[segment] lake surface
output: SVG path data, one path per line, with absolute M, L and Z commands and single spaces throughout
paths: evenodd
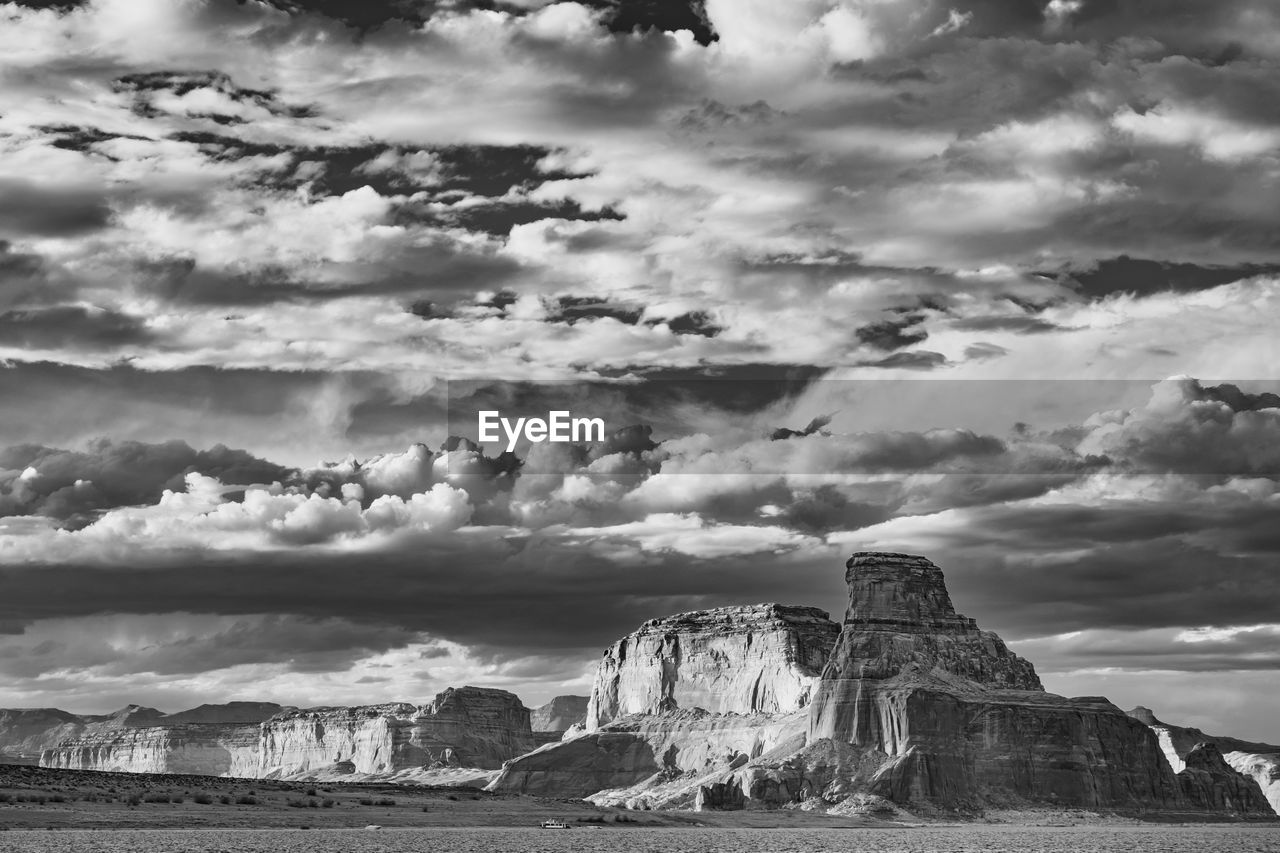
M 1280 849 L 1280 827 L 1214 826 L 1057 828 L 989 827 L 885 829 L 674 829 L 622 828 L 564 830 L 504 829 L 272 830 L 57 830 L 0 832 L 0 853 L 258 853 L 489 853 L 493 851 L 527 851 L 531 853 L 861 853 L 1106 853 L 1274 853 Z

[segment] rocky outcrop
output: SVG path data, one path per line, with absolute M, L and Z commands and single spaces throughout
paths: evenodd
M 319 708 L 290 711 L 276 716 L 262 725 L 255 777 L 287 778 L 339 768 L 349 773 L 386 775 L 413 768 L 436 767 L 497 768 L 505 761 L 534 748 L 528 710 L 514 694 L 501 690 L 473 687 L 446 689 L 425 706 L 402 703 L 359 707 Z
M 556 697 L 530 712 L 530 722 L 532 730 L 536 733 L 551 733 L 562 734 L 573 726 L 585 723 L 589 697 L 566 695 Z
M 691 612 L 648 622 L 606 650 L 597 671 L 586 715 L 586 731 L 593 731 L 619 717 L 636 714 L 656 714 L 695 707 L 712 713 L 763 714 L 786 714 L 805 707 L 839 629 L 824 612 L 815 608 L 765 604 Z
M 850 603 L 838 635 L 821 611 L 767 605 L 706 611 L 651 621 L 607 650 L 598 669 L 584 730 L 506 764 L 490 789 L 588 798 L 597 803 L 646 808 L 670 807 L 711 809 L 773 807 L 804 802 L 808 808 L 848 808 L 850 803 L 953 814 L 1027 805 L 1104 809 L 1258 815 L 1265 804 L 1235 783 L 1220 754 L 1201 749 L 1183 775 L 1174 775 L 1152 730 L 1101 697 L 1066 698 L 1045 692 L 1032 664 L 1012 653 L 999 637 L 955 612 L 939 568 L 923 557 L 889 553 L 858 553 L 845 564 Z
M 1130 716 L 1148 726 L 1154 732 L 1168 762 L 1175 771 L 1180 773 L 1190 765 L 1189 756 L 1202 745 L 1213 745 L 1229 767 L 1241 776 L 1253 781 L 1274 812 L 1280 815 L 1280 746 L 1247 741 L 1230 737 L 1209 735 L 1197 728 L 1176 726 L 1160 721 L 1149 708 L 1139 706 L 1128 712 Z M 1216 763 L 1209 759 L 1210 766 Z M 1202 765 L 1200 769 L 1210 769 Z

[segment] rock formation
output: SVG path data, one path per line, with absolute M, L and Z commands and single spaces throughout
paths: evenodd
M 839 630 L 824 611 L 813 608 L 764 604 L 693 612 L 650 621 L 606 650 L 599 666 L 587 710 L 586 731 L 593 731 L 622 715 L 663 713 L 681 708 L 698 708 L 714 714 L 786 714 L 804 707 Z
M 42 767 L 150 773 L 181 773 L 258 778 L 315 778 L 345 776 L 422 781 L 413 772 L 436 769 L 435 779 L 483 784 L 503 762 L 536 747 L 527 710 L 515 695 L 501 690 L 467 687 L 443 691 L 425 706 L 400 703 L 374 706 L 289 709 L 266 703 L 236 703 L 202 707 L 170 715 L 135 705 L 104 717 L 74 717 L 60 730 L 61 738 L 43 744 Z
M 61 738 L 48 744 L 40 756 L 41 767 L 147 773 L 184 773 L 210 775 L 249 776 L 256 763 L 259 723 L 283 709 L 271 703 L 233 702 L 225 705 L 207 705 L 187 711 L 167 715 L 155 709 L 132 705 L 110 715 L 79 717 L 79 724 L 66 731 Z
M 419 706 L 403 703 L 347 708 L 316 708 L 282 713 L 262 724 L 257 772 L 252 775 L 268 778 L 290 778 L 345 765 L 354 773 L 384 775 L 411 768 L 434 767 L 498 768 L 507 760 L 534 748 L 528 710 L 514 694 L 501 690 L 474 687 L 450 688 L 437 695 L 431 703 Z
M 1101 697 L 1065 698 L 1045 692 L 1031 664 L 1011 652 L 1000 639 L 954 611 L 939 568 L 920 556 L 859 552 L 845 564 L 850 602 L 840 632 L 820 611 L 767 605 L 700 612 L 651 621 L 607 650 L 597 672 L 584 732 L 506 763 L 491 790 L 588 797 L 596 802 L 642 807 L 750 808 L 807 802 L 817 808 L 853 802 L 889 809 L 895 804 L 921 812 L 971 813 L 992 806 L 1039 804 L 1077 808 L 1190 811 L 1255 815 L 1265 808 L 1211 750 L 1201 750 L 1184 775 L 1175 775 L 1151 730 Z
M 76 735 L 84 726 L 84 720 L 79 716 L 56 709 L 0 709 L 0 763 L 15 764 L 35 764 L 44 750 L 66 738 Z
M 1192 764 L 1190 756 L 1204 745 L 1212 745 L 1229 767 L 1239 774 L 1254 781 L 1273 810 L 1280 815 L 1280 746 L 1251 742 L 1229 737 L 1208 735 L 1198 729 L 1167 724 L 1158 719 L 1149 708 L 1139 706 L 1129 712 L 1130 716 L 1151 727 L 1172 769 L 1179 773 Z M 1202 758 L 1198 765 L 1203 771 L 1206 760 L 1211 769 L 1214 761 Z
M 694 612 L 648 622 L 606 650 L 598 668 L 583 730 L 507 764 L 493 789 L 558 796 L 587 796 L 606 790 L 620 791 L 601 800 L 625 804 L 692 805 L 697 791 L 683 790 L 665 799 L 653 789 L 633 798 L 626 789 L 644 782 L 651 789 L 662 780 L 682 777 L 709 767 L 739 765 L 803 734 L 805 726 L 803 714 L 839 629 L 823 610 L 765 604 Z
M 565 695 L 556 697 L 530 712 L 531 729 L 536 733 L 549 733 L 562 734 L 573 726 L 585 723 L 589 698 L 584 696 Z

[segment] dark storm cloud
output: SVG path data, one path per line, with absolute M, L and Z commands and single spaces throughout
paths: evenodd
M 855 333 L 860 341 L 875 348 L 886 351 L 891 351 L 903 348 L 927 340 L 928 334 L 925 330 L 917 328 L 924 318 L 919 315 L 908 315 L 898 320 L 887 320 L 858 328 Z
M 1016 636 L 1037 636 L 1096 628 L 1134 629 L 1199 625 L 1248 625 L 1274 622 L 1280 599 L 1280 579 L 1273 570 L 1278 542 L 1257 542 L 1265 548 L 1242 546 L 1274 526 L 1274 513 L 1261 506 L 1210 511 L 1203 509 L 1111 504 L 1105 507 L 990 507 L 966 512 L 968 530 L 950 532 L 943 538 L 930 537 L 936 562 L 944 567 L 958 608 L 983 621 L 995 621 Z M 1031 542 L 1042 555 L 1057 555 L 1048 559 L 1025 549 Z
M 355 268 L 348 277 L 334 281 L 317 281 L 307 276 L 305 271 L 295 271 L 276 266 L 242 272 L 220 267 L 207 268 L 194 259 L 184 258 L 137 262 L 133 267 L 133 285 L 144 292 L 181 303 L 216 306 L 249 306 L 280 302 L 319 302 L 355 296 L 418 294 L 426 291 L 434 296 L 461 299 L 482 289 L 512 281 L 524 270 L 518 262 L 491 249 L 472 247 L 445 234 L 429 234 L 395 255 L 383 258 L 381 268 Z
M 586 659 L 651 617 L 702 607 L 768 601 L 821 604 L 842 586 L 842 565 L 798 563 L 779 573 L 776 554 L 693 561 L 677 555 L 651 554 L 629 565 L 593 548 L 536 538 L 525 541 L 424 545 L 413 553 L 388 554 L 366 553 L 359 558 L 361 583 L 351 584 L 352 558 L 348 555 L 270 553 L 173 555 L 174 562 L 198 561 L 199 570 L 177 571 L 126 567 L 109 571 L 66 564 L 24 567 L 0 566 L 0 580 L 11 593 L 0 604 L 0 620 L 85 616 L 104 611 L 125 614 L 179 612 L 228 615 L 274 612 L 313 619 L 342 618 L 358 624 L 419 631 L 512 658 L 540 652 L 569 651 Z M 575 616 L 564 619 L 565 600 L 571 589 Z M 74 598 L 57 593 L 70 587 L 79 591 Z
M 586 296 L 561 296 L 547 318 L 551 322 L 563 322 L 571 325 L 578 321 L 602 318 L 610 318 L 626 325 L 636 325 L 643 313 L 643 307 L 612 303 L 606 298 Z
M 1042 318 L 1022 315 L 997 315 L 995 316 L 975 316 L 952 321 L 951 326 L 956 329 L 967 331 L 1010 331 L 1020 334 L 1033 334 L 1054 331 L 1063 328 Z
M 103 435 L 113 436 L 113 442 L 128 439 L 154 443 L 178 437 L 200 448 L 222 443 L 252 447 L 256 453 L 272 458 L 283 452 L 295 452 L 304 434 L 312 442 L 327 424 L 302 417 L 311 401 L 341 399 L 349 391 L 354 402 L 368 389 L 380 388 L 381 376 L 358 372 L 346 376 L 317 372 L 193 368 L 169 371 L 144 371 L 124 365 L 93 369 L 46 363 L 0 363 L 0 429 L 6 441 L 77 446 Z M 304 459 L 330 450 L 309 446 Z M 345 452 L 353 446 L 346 440 L 331 450 Z
M 1236 266 L 1202 266 L 1186 263 L 1177 263 L 1123 256 L 1100 261 L 1088 268 L 1064 273 L 1066 280 L 1077 285 L 1081 293 L 1093 298 L 1099 298 L 1115 293 L 1131 293 L 1141 296 L 1162 292 L 1191 292 L 1213 288 L 1223 284 L 1261 275 L 1273 276 L 1280 273 L 1280 264 L 1248 264 Z
M 123 653 L 94 635 L 71 626 L 55 638 L 34 643 L 19 637 L 7 643 L 0 639 L 0 672 L 12 679 L 36 678 L 53 670 L 94 668 L 97 676 L 128 676 L 146 672 L 160 676 L 191 675 L 239 665 L 282 664 L 288 672 L 317 673 L 344 669 L 364 657 L 408 645 L 418 637 L 414 631 L 371 623 L 359 624 L 337 617 L 319 618 L 274 614 L 225 620 L 206 626 L 196 623 L 169 628 L 141 648 Z M 146 635 L 147 618 L 142 618 L 134 627 Z
M 408 202 L 398 207 L 392 220 L 398 224 L 411 222 L 460 227 L 473 231 L 481 231 L 497 237 L 506 237 L 513 226 L 549 219 L 560 219 L 574 221 L 622 221 L 625 217 L 609 206 L 599 211 L 584 211 L 576 201 L 567 199 L 556 202 L 498 202 L 434 211 L 429 203 Z
M 0 240 L 17 236 L 54 237 L 73 237 L 104 229 L 110 222 L 111 210 L 103 193 L 89 188 L 77 189 L 58 186 L 43 186 L 31 181 L 0 177 Z
M 896 352 L 881 359 L 858 362 L 862 366 L 880 368 L 891 368 L 915 370 L 931 370 L 948 365 L 948 361 L 944 355 L 936 352 L 921 350 L 906 352 Z
M 198 473 L 219 479 L 228 484 L 270 483 L 285 478 L 288 470 L 245 452 L 219 445 L 199 452 L 180 440 L 156 444 L 131 441 L 114 442 L 104 439 L 91 442 L 85 451 L 72 451 L 35 445 L 21 445 L 0 449 L 0 516 L 34 514 L 69 520 L 85 514 L 114 507 L 154 503 L 165 489 L 183 491 L 185 474 Z M 34 469 L 33 475 L 23 474 L 27 469 Z
M 81 350 L 108 348 L 152 342 L 156 336 L 147 327 L 143 318 L 104 309 L 75 305 L 5 311 L 0 314 L 0 344 L 38 349 L 62 347 Z

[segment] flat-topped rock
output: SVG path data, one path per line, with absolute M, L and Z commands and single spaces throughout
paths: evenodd
M 586 731 L 592 731 L 621 716 L 698 708 L 714 713 L 785 714 L 804 708 L 840 629 L 823 610 L 811 607 L 758 604 L 690 612 L 648 621 L 605 651 L 596 675 L 586 715 Z

